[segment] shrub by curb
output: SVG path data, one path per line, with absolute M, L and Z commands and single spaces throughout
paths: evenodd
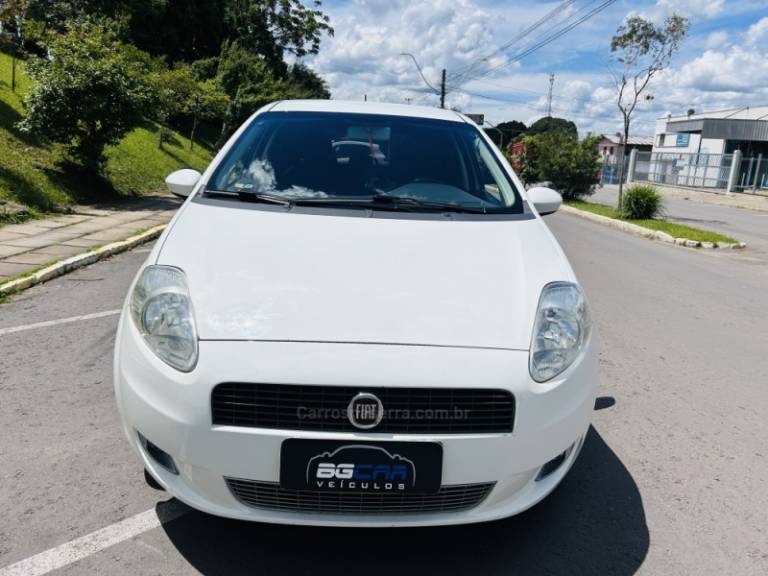
M 0 297 L 19 292 L 38 284 L 91 264 L 110 256 L 124 252 L 153 239 L 157 238 L 167 225 L 162 224 L 118 242 L 111 243 L 94 250 L 82 253 L 60 261 L 28 275 L 12 280 L 0 285 Z
M 695 248 L 714 249 L 741 249 L 747 247 L 744 242 L 731 243 L 717 242 L 719 243 L 696 241 L 684 238 L 676 238 L 664 232 L 643 227 L 632 223 L 585 211 L 571 206 L 564 205 L 560 208 L 564 212 L 575 215 L 588 220 L 608 226 L 627 233 L 676 245 Z

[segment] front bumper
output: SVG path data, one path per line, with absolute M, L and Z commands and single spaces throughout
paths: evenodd
M 199 363 L 193 372 L 184 375 L 163 363 L 146 347 L 130 321 L 120 321 L 115 360 L 115 393 L 126 434 L 147 468 L 172 495 L 196 509 L 224 517 L 278 523 L 347 526 L 418 526 L 481 522 L 517 514 L 541 500 L 557 486 L 575 461 L 590 422 L 597 385 L 597 367 L 592 343 L 583 357 L 560 378 L 542 385 L 533 382 L 528 373 L 528 351 L 355 344 L 201 341 Z M 281 442 L 289 438 L 389 441 L 434 441 L 443 444 L 443 486 L 496 482 L 494 489 L 477 507 L 463 511 L 396 514 L 348 514 L 274 511 L 246 506 L 230 492 L 224 477 L 279 483 Z M 454 435 L 343 433 L 259 429 L 212 425 L 210 399 L 213 386 L 223 381 L 362 386 L 493 388 L 510 390 L 516 397 L 515 427 L 511 434 Z M 173 458 L 180 474 L 173 475 L 151 458 L 139 439 L 138 432 Z M 536 477 L 544 464 L 566 451 L 565 461 L 551 474 L 537 481 Z

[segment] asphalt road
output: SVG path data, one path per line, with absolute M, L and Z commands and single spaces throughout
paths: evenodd
M 111 389 L 111 353 L 117 318 L 115 314 L 12 332 L 8 328 L 119 309 L 130 279 L 146 255 L 146 249 L 130 252 L 32 289 L 0 306 L 0 576 L 16 573 L 57 574 L 446 574 L 755 575 L 768 573 L 768 314 L 766 310 L 768 263 L 733 253 L 693 251 L 636 238 L 564 214 L 548 218 L 585 286 L 602 342 L 601 361 L 602 389 L 591 432 L 579 461 L 559 489 L 539 506 L 515 518 L 478 526 L 400 530 L 366 530 L 278 527 L 223 520 L 192 511 L 144 485 L 141 470 L 122 437 Z M 6 568 L 24 560 L 23 571 Z
M 753 256 L 760 257 L 768 262 L 768 212 L 732 207 L 701 203 L 667 195 L 665 199 L 665 217 L 672 221 L 690 226 L 712 230 L 732 237 L 748 244 Z M 594 195 L 590 197 L 589 201 L 616 206 L 618 186 L 608 186 L 601 189 L 597 189 Z

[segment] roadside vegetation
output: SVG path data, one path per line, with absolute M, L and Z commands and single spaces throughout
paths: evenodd
M 0 0 L 0 199 L 0 223 L 18 221 L 80 203 L 99 202 L 126 195 L 141 195 L 162 190 L 165 175 L 183 166 L 202 170 L 218 148 L 247 117 L 269 101 L 288 98 L 330 98 L 326 83 L 308 67 L 291 61 L 318 52 L 322 35 L 334 33 L 325 15 L 318 9 L 320 1 L 307 8 L 300 0 L 261 0 L 253 3 L 236 0 L 201 0 L 193 12 L 180 14 L 173 3 L 156 3 L 150 10 L 142 0 L 107 0 L 101 1 L 59 0 L 53 5 L 47 0 Z
M 620 207 L 621 216 L 626 219 L 647 220 L 659 218 L 663 215 L 664 205 L 664 200 L 662 194 L 652 185 L 632 184 L 624 193 Z
M 538 182 L 547 182 L 566 199 L 577 199 L 591 194 L 597 182 L 600 169 L 600 160 L 598 152 L 599 136 L 589 134 L 580 142 L 574 125 L 564 127 L 552 121 L 560 119 L 550 118 L 551 128 L 533 135 L 524 135 L 521 139 L 522 146 L 518 147 L 518 152 L 511 154 L 511 162 L 524 182 L 529 185 Z
M 0 225 L 20 222 L 38 216 L 44 212 L 64 210 L 73 203 L 99 201 L 126 195 L 139 195 L 162 190 L 165 175 L 180 167 L 204 168 L 210 162 L 211 152 L 210 146 L 198 146 L 189 151 L 189 139 L 171 129 L 162 150 L 157 148 L 161 128 L 159 123 L 147 120 L 124 136 L 116 145 L 106 147 L 103 174 L 87 174 L 72 168 L 61 145 L 45 143 L 21 131 L 18 126 L 23 117 L 22 99 L 32 84 L 23 72 L 23 63 L 17 68 L 17 85 L 15 93 L 10 90 L 11 57 L 0 52 L 0 163 Z
M 657 218 L 647 218 L 643 219 L 627 218 L 618 210 L 611 206 L 589 202 L 579 199 L 565 200 L 568 206 L 610 218 L 626 221 L 652 230 L 662 231 L 676 238 L 685 238 L 699 242 L 720 242 L 732 244 L 739 241 L 728 236 L 711 231 L 680 224 Z

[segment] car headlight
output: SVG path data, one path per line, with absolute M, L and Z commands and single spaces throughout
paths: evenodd
M 185 276 L 180 269 L 168 266 L 152 265 L 144 269 L 133 290 L 130 302 L 131 315 L 136 326 L 150 349 L 163 361 L 180 371 L 189 372 L 195 367 L 198 356 L 198 342 L 192 306 Z
M 542 382 L 550 380 L 568 368 L 580 355 L 588 340 L 590 329 L 590 321 L 586 303 L 580 288 L 575 284 L 567 282 L 554 282 L 545 286 L 541 294 L 534 324 L 530 353 L 530 374 L 535 381 Z

